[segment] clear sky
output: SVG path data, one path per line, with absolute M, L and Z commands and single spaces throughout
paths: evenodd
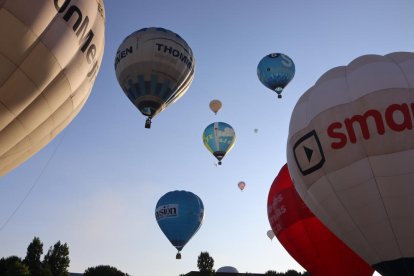
M 106 42 L 103 62 L 89 100 L 75 120 L 54 140 L 27 162 L 0 179 L 0 256 L 25 256 L 28 245 L 36 235 L 44 242 L 44 252 L 57 241 L 67 242 L 70 250 L 70 272 L 82 272 L 88 267 L 102 264 L 114 266 L 132 275 L 162 276 L 184 274 L 197 268 L 197 258 L 201 251 L 208 251 L 215 261 L 215 269 L 228 265 L 236 267 L 240 272 L 263 273 L 269 270 L 285 271 L 289 269 L 304 271 L 290 256 L 276 239 L 270 241 L 266 235 L 269 226 L 266 204 L 271 183 L 286 160 L 286 144 L 290 115 L 297 100 L 327 69 L 346 64 L 362 54 L 385 54 L 396 51 L 414 51 L 414 0 L 350 0 L 344 1 L 314 0 L 213 0 L 205 1 L 183 0 L 174 1 L 160 0 L 105 0 L 106 18 Z M 195 79 L 186 94 L 177 102 L 156 117 L 150 130 L 144 128 L 145 119 L 123 93 L 116 80 L 113 63 L 117 48 L 124 38 L 137 29 L 153 26 L 167 28 L 181 35 L 193 50 L 196 60 Z M 198 195 L 205 204 L 205 220 L 199 231 L 183 249 L 181 261 L 175 259 L 176 250 L 163 235 L 154 218 L 155 205 L 161 196 L 171 190 L 188 190 Z M 256 67 L 262 57 L 273 52 L 285 53 L 296 62 L 296 76 L 285 90 L 281 99 L 261 84 L 256 76 Z M 234 127 L 237 137 L 235 147 L 223 160 L 223 166 L 215 166 L 215 159 L 204 146 L 201 138 L 204 127 L 215 121 L 225 121 Z M 215 97 L 223 101 L 223 108 L 216 117 L 209 109 L 208 104 Z M 242 193 L 236 186 L 242 179 L 247 185 Z

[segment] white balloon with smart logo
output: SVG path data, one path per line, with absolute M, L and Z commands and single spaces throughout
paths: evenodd
M 309 207 L 325 225 L 375 269 L 383 275 L 414 275 L 414 80 L 414 53 L 404 52 L 396 52 L 384 56 L 376 55 L 367 55 L 359 57 L 346 66 L 335 67 L 327 72 L 307 91 L 302 95 L 295 107 L 291 117 L 287 149 L 287 158 L 290 173 L 298 192 Z

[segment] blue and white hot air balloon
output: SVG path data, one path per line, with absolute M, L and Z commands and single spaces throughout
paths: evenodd
M 181 260 L 181 256 L 180 252 L 187 243 L 198 230 L 203 222 L 204 212 L 204 206 L 202 201 L 198 196 L 191 192 L 185 191 L 171 191 L 162 196 L 157 203 L 155 211 L 155 216 L 158 224 L 164 234 L 172 244 L 178 251 L 176 258 Z
M 292 59 L 286 55 L 279 53 L 272 53 L 262 58 L 258 65 L 257 70 L 257 74 L 259 79 L 262 83 L 264 85 L 278 94 L 278 98 L 282 98 L 281 94 L 283 90 L 287 85 L 293 78 L 295 74 L 295 65 Z
M 143 115 L 148 117 L 145 126 L 146 128 L 150 128 L 152 118 L 176 101 L 186 93 L 194 77 L 195 60 L 191 49 L 184 39 L 177 34 L 167 29 L 151 27 L 141 29 L 127 36 L 118 48 L 115 59 L 115 65 L 116 76 L 119 83 L 124 92 L 129 99 Z
M 221 161 L 226 154 L 231 150 L 234 145 L 236 137 L 234 129 L 228 124 L 223 122 L 214 122 L 206 127 L 203 133 L 203 140 L 204 144 L 209 151 L 219 160 L 218 164 L 221 165 Z

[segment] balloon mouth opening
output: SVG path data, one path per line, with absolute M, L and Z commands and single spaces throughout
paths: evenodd
M 176 255 L 176 259 L 181 259 L 181 254 L 179 251 Z
M 138 103 L 135 104 L 136 106 L 144 116 L 153 117 L 161 110 L 162 106 L 162 104 L 158 102 L 150 100 L 143 100 Z
M 218 164 L 221 165 L 221 161 L 225 155 L 225 152 L 223 151 L 217 151 L 212 154 L 217 158 L 218 162 L 219 160 Z

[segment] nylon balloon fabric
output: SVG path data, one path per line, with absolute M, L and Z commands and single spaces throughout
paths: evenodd
M 105 17 L 103 1 L 61 1 L 39 0 L 34 1 L 16 0 L 2 0 L 0 8 L 0 36 L 3 40 L 0 44 L 0 175 L 4 175 L 28 159 L 52 140 L 72 121 L 82 108 L 87 100 L 91 91 L 101 63 L 104 49 Z
M 318 81 L 301 96 L 293 110 L 290 122 L 287 149 L 287 160 L 292 178 L 298 192 L 315 215 L 334 233 L 368 263 L 384 276 L 403 276 L 414 275 L 414 187 L 412 183 L 414 175 L 414 133 L 413 129 L 414 115 L 414 52 L 395 52 L 383 56 L 371 54 L 358 57 L 347 65 L 332 68 L 320 77 Z
M 119 47 L 116 54 L 114 65 L 117 79 L 124 93 L 140 112 L 150 120 L 184 95 L 187 91 L 194 77 L 195 63 L 195 59 L 192 50 L 184 39 L 179 35 L 169 30 L 162 28 L 151 27 L 138 30 L 126 37 Z
M 203 221 L 204 215 L 204 206 L 202 201 L 198 196 L 191 192 L 185 191 L 171 191 L 162 196 L 157 202 L 155 212 L 155 217 L 160 228 L 172 245 L 180 252 L 187 243 L 199 229 Z
M 299 196 L 294 187 L 286 163 L 282 168 L 272 184 L 269 192 L 267 205 L 268 209 L 268 216 L 271 227 L 277 238 L 291 256 L 313 276 L 369 276 L 373 274 L 373 269 L 323 225 L 319 220 L 308 208 Z

